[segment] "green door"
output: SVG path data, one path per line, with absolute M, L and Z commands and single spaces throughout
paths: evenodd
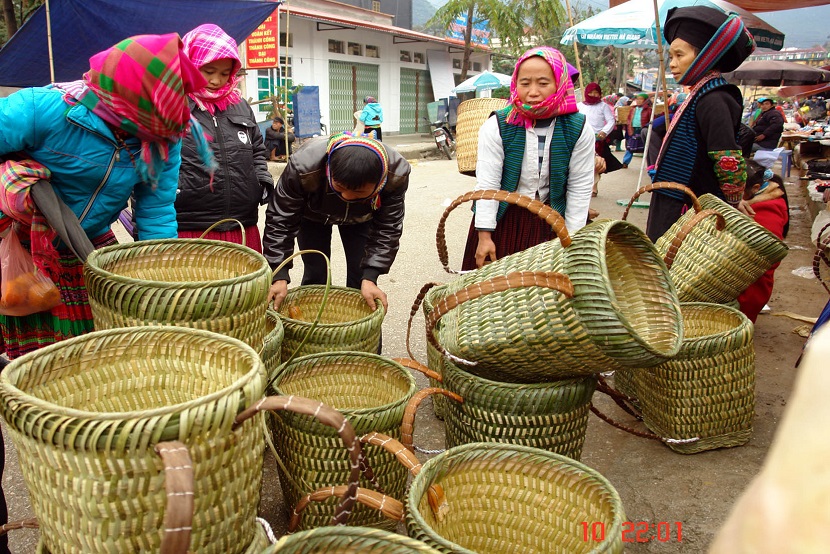
M 333 134 L 353 129 L 355 124 L 353 113 L 363 108 L 363 98 L 368 95 L 378 97 L 378 90 L 379 70 L 377 65 L 364 64 L 330 60 L 329 65 L 329 85 L 330 89 L 329 108 L 329 132 Z M 379 103 L 383 106 L 384 99 L 378 98 Z
M 434 98 L 428 71 L 406 68 L 401 68 L 400 85 L 400 134 L 408 134 L 429 131 L 429 125 L 423 118 L 428 118 L 427 104 Z

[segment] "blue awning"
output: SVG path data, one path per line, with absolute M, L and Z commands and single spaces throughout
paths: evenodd
M 133 35 L 176 33 L 182 35 L 200 24 L 211 23 L 219 25 L 238 42 L 242 41 L 275 10 L 279 2 L 263 0 L 96 0 L 50 0 L 50 18 L 56 82 L 78 80 L 89 68 L 89 58 L 96 53 L 110 47 L 122 39 Z M 45 6 L 41 6 L 8 42 L 0 50 L 0 85 L 14 87 L 41 86 L 51 83 L 50 75 Z

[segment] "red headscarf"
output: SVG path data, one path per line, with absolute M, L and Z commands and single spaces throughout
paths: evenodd
M 565 58 L 558 50 L 545 46 L 530 49 L 525 52 L 517 62 L 512 77 L 509 103 L 512 108 L 506 119 L 508 123 L 529 128 L 533 126 L 533 122 L 538 119 L 545 119 L 567 114 L 574 113 L 578 111 L 573 84 L 569 75 Z M 532 56 L 542 57 L 551 67 L 556 85 L 556 91 L 537 105 L 524 104 L 518 96 L 517 81 L 520 65 Z
M 585 90 L 584 98 L 583 103 L 590 105 L 594 105 L 599 103 L 602 101 L 601 94 L 601 89 L 597 82 L 593 82 L 586 85 Z M 595 92 L 599 93 L 598 96 L 591 96 L 591 92 Z

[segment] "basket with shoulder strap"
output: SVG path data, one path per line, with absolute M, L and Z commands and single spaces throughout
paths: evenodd
M 459 103 L 457 110 L 456 137 L 456 159 L 459 172 L 463 174 L 475 175 L 478 149 L 478 135 L 480 129 L 491 113 L 507 106 L 507 100 L 498 98 L 475 98 Z
M 526 208 L 551 224 L 558 238 L 502 258 L 461 276 L 448 284 L 443 291 L 447 300 L 463 289 L 472 288 L 493 278 L 520 272 L 543 273 L 557 272 L 568 276 L 573 288 L 572 296 L 543 286 L 512 287 L 465 302 L 445 313 L 435 327 L 438 343 L 467 371 L 494 381 L 527 382 L 550 382 L 558 379 L 603 372 L 622 367 L 643 367 L 657 364 L 676 355 L 682 340 L 682 322 L 675 290 L 664 264 L 653 245 L 638 227 L 623 221 L 601 220 L 582 228 L 571 238 L 565 229 L 564 219 L 546 204 L 517 194 L 500 191 L 477 191 L 460 196 L 444 212 L 437 231 L 439 258 L 450 273 L 444 229 L 447 216 L 455 207 L 468 200 L 491 199 L 513 203 Z
M 772 266 L 787 256 L 788 246 L 768 230 L 712 194 L 705 194 L 698 198 L 685 186 L 675 183 L 655 183 L 643 187 L 632 197 L 629 208 L 641 193 L 663 189 L 679 190 L 690 196 L 693 208 L 683 214 L 655 244 L 656 248 L 665 261 L 681 302 L 707 302 L 723 304 L 733 301 Z M 623 219 L 628 213 L 627 207 Z

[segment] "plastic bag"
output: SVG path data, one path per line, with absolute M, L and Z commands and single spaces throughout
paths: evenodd
M 51 309 L 61 304 L 60 291 L 50 279 L 35 267 L 30 253 L 24 249 L 19 240 L 16 232 L 12 229 L 0 244 L 0 314 L 11 316 L 25 316 Z

